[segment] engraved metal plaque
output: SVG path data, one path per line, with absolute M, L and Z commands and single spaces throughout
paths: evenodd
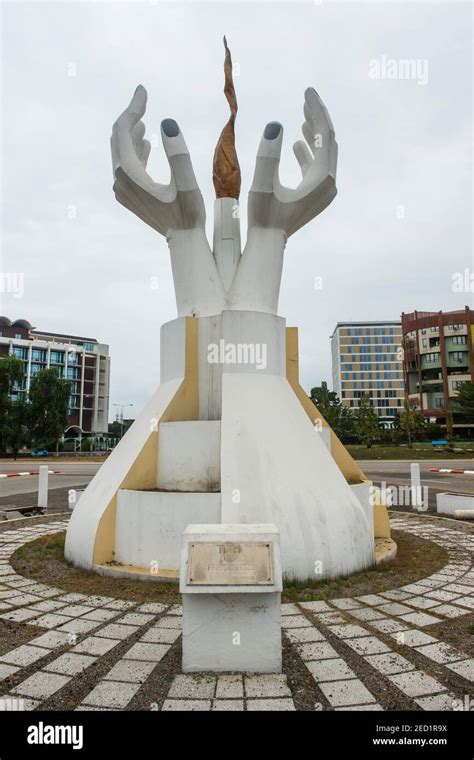
M 273 585 L 273 559 L 271 542 L 227 542 L 193 542 L 189 544 L 188 569 L 187 584 L 192 585 L 208 585 L 212 586 L 223 585 Z

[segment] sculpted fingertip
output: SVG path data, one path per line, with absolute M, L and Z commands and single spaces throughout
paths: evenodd
M 282 129 L 282 125 L 277 122 L 271 122 L 266 125 L 264 132 L 265 139 L 272 140 L 276 139 L 279 135 Z
M 174 137 L 178 136 L 180 131 L 177 122 L 173 119 L 164 119 L 161 123 L 161 127 L 166 137 Z

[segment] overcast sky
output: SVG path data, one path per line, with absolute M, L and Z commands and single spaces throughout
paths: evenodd
M 339 146 L 338 196 L 326 211 L 288 240 L 278 313 L 300 329 L 301 380 L 306 390 L 331 377 L 330 335 L 338 321 L 398 319 L 402 311 L 456 309 L 472 301 L 473 294 L 452 292 L 452 273 L 473 270 L 471 217 L 472 189 L 471 142 L 471 5 L 452 2 L 436 3 L 219 3 L 106 2 L 62 3 L 29 2 L 3 3 L 2 246 L 1 271 L 25 273 L 23 298 L 3 292 L 1 312 L 12 319 L 25 318 L 41 329 L 94 337 L 111 345 L 111 404 L 134 402 L 136 414 L 159 384 L 159 327 L 177 315 L 166 240 L 114 201 L 109 143 L 112 125 L 140 82 L 148 89 L 147 135 L 157 135 L 162 118 L 175 117 L 183 131 L 206 204 L 208 236 L 212 239 L 213 192 L 212 160 L 215 143 L 229 115 L 223 91 L 223 36 L 226 32 L 236 68 L 235 84 L 238 98 L 237 147 L 242 173 L 242 238 L 246 236 L 246 200 L 262 130 L 269 120 L 282 121 L 285 131 L 281 168 L 282 183 L 293 186 L 301 180 L 291 146 L 301 135 L 303 93 L 309 84 L 316 88 L 331 113 Z M 373 79 L 374 60 L 382 64 L 385 59 L 418 61 L 418 76 L 411 79 Z M 169 171 L 160 140 L 155 141 L 148 168 L 156 181 L 169 182 Z M 322 277 L 322 289 L 314 290 L 315 277 Z

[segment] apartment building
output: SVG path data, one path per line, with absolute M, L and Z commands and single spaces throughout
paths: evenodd
M 331 337 L 333 388 L 344 405 L 357 408 L 362 396 L 367 395 L 383 426 L 388 427 L 393 426 L 394 415 L 402 410 L 404 403 L 404 383 L 402 359 L 401 354 L 402 330 L 400 321 L 369 321 L 367 322 L 338 322 Z
M 474 330 L 474 311 L 467 306 L 463 310 L 447 312 L 428 312 L 416 311 L 402 315 L 401 321 L 403 338 L 404 356 L 403 366 L 406 395 L 412 408 L 419 409 L 426 417 L 445 425 L 449 408 L 454 411 L 454 427 L 463 427 L 463 422 L 455 417 L 454 401 L 461 384 L 473 380 L 474 362 L 473 348 Z
M 69 401 L 68 426 L 64 434 L 92 435 L 108 432 L 110 364 L 109 347 L 96 339 L 43 331 L 35 328 L 26 320 L 18 319 L 12 322 L 6 317 L 0 317 L 0 356 L 11 355 L 16 356 L 24 362 L 25 371 L 23 383 L 14 390 L 17 395 L 29 390 L 32 377 L 42 369 L 54 367 L 58 370 L 59 376 L 72 381 L 72 391 Z

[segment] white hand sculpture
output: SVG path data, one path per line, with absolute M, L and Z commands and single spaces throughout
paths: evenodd
M 202 316 L 220 313 L 225 306 L 225 292 L 205 232 L 205 207 L 194 173 L 188 149 L 177 123 L 171 119 L 165 119 L 160 126 L 164 148 L 171 168 L 171 179 L 168 186 L 154 182 L 145 170 L 151 147 L 149 141 L 144 139 L 145 127 L 141 119 L 146 109 L 147 94 L 144 87 L 138 86 L 128 107 L 114 123 L 111 141 L 114 178 L 114 190 L 117 200 L 146 223 L 165 236 L 169 245 L 178 311 L 179 316 L 191 315 Z
M 309 87 L 305 93 L 303 134 L 307 143 L 299 140 L 294 146 L 294 153 L 300 165 L 303 177 L 299 185 L 293 190 L 280 185 L 278 170 L 283 136 L 283 127 L 277 122 L 267 123 L 258 151 L 254 177 L 248 200 L 248 236 L 229 297 L 229 308 L 277 313 L 284 250 L 287 238 L 324 210 L 336 196 L 337 145 L 333 126 L 326 108 L 314 89 Z

